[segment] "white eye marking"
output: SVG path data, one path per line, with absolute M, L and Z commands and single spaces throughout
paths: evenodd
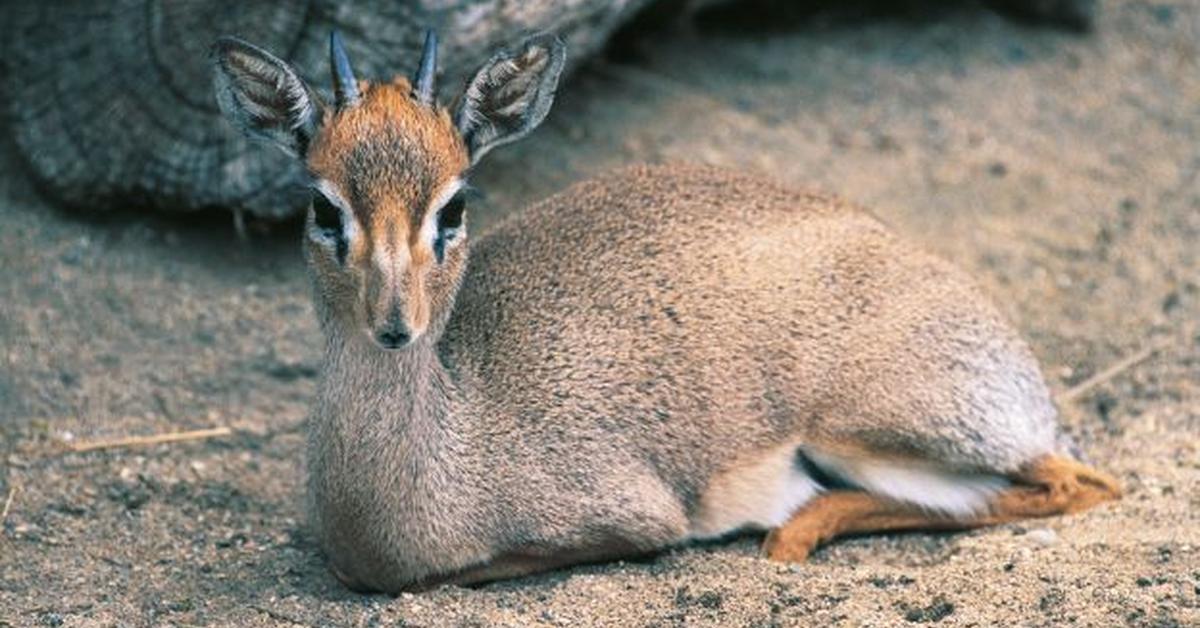
M 358 237 L 359 228 L 349 204 L 340 193 L 335 185 L 328 180 L 318 179 L 311 184 L 316 193 L 320 195 L 339 211 L 342 231 L 341 235 L 346 247 Z M 337 246 L 339 238 L 331 236 L 327 229 L 317 225 L 314 221 L 310 221 L 308 233 L 311 238 L 329 246 Z M 314 199 L 315 203 L 320 199 Z M 344 258 L 344 252 L 340 255 Z
M 466 183 L 460 178 L 455 178 L 448 183 L 436 194 L 426 210 L 419 233 L 420 240 L 428 244 L 434 251 L 440 262 L 441 254 L 438 250 L 438 219 L 441 211 L 461 190 Z M 445 239 L 442 245 L 448 248 L 457 243 L 461 238 L 456 237 L 462 228 L 458 228 L 449 233 L 450 237 Z

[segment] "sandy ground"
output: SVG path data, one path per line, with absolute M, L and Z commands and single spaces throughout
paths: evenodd
M 398 597 L 352 595 L 335 583 L 305 534 L 301 504 L 303 422 L 314 387 L 318 340 L 294 224 L 278 225 L 242 245 L 227 219 L 167 220 L 128 213 L 95 220 L 55 209 L 28 187 L 6 144 L 0 165 L 0 498 L 13 497 L 0 531 L 0 625 L 216 624 L 275 625 L 886 625 L 928 621 L 951 625 L 1200 625 L 1200 184 L 1200 8 L 1194 2 L 1104 2 L 1096 33 L 1086 37 L 1018 26 L 981 11 L 964 11 L 923 19 L 804 19 L 772 14 L 750 23 L 651 34 L 621 44 L 620 55 L 589 67 L 566 84 L 555 113 L 535 138 L 494 158 L 477 183 L 489 196 L 473 211 L 476 226 L 603 169 L 634 161 L 694 160 L 758 169 L 785 181 L 821 186 L 870 206 L 897 229 L 973 272 L 1030 340 L 1055 391 L 1061 392 L 1148 346 L 1162 347 L 1155 355 L 1063 405 L 1064 419 L 1098 465 L 1118 475 L 1129 490 L 1125 501 L 1077 516 L 961 534 L 872 537 L 836 543 L 801 565 L 783 566 L 760 559 L 755 539 L 674 551 L 649 561 L 584 567 L 473 590 L 454 588 Z M 234 437 L 138 449 L 62 454 L 64 442 L 212 426 L 233 425 Z

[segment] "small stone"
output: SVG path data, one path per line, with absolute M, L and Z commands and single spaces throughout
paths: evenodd
M 906 605 L 902 605 L 903 616 L 906 621 L 914 623 L 938 623 L 955 612 L 955 605 L 939 595 L 933 599 L 930 605 L 925 607 L 913 607 Z
M 719 593 L 715 591 L 706 591 L 696 598 L 696 601 L 702 606 L 709 609 L 717 609 L 721 607 L 723 603 L 723 596 Z
M 1058 540 L 1057 534 L 1054 530 L 1046 528 L 1037 528 L 1029 531 L 1027 535 L 1028 539 L 1040 546 L 1047 547 L 1054 545 Z
M 1172 291 L 1164 297 L 1161 305 L 1162 311 L 1169 314 L 1180 306 L 1181 298 L 1179 291 Z

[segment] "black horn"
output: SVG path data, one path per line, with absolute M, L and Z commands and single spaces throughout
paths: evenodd
M 356 80 L 339 33 L 335 30 L 330 33 L 330 56 L 332 76 L 334 85 L 335 103 L 338 109 L 355 106 L 359 100 L 359 94 Z
M 422 56 L 416 74 L 413 79 L 414 96 L 421 102 L 428 105 L 434 105 L 435 80 L 437 63 L 437 33 L 432 29 L 427 29 L 425 39 Z

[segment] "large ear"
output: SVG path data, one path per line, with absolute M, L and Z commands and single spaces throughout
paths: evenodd
M 455 122 L 466 143 L 472 165 L 493 148 L 515 141 L 526 135 L 541 123 L 549 111 L 565 60 L 565 44 L 552 34 L 539 34 L 528 39 L 515 50 L 504 50 L 496 54 L 481 67 L 467 85 L 455 115 Z
M 290 154 L 300 156 L 304 154 L 321 120 L 322 106 L 319 100 L 288 64 L 262 49 L 236 38 L 222 36 L 212 48 L 213 74 L 217 100 L 222 112 L 234 126 L 251 137 L 269 140 Z

